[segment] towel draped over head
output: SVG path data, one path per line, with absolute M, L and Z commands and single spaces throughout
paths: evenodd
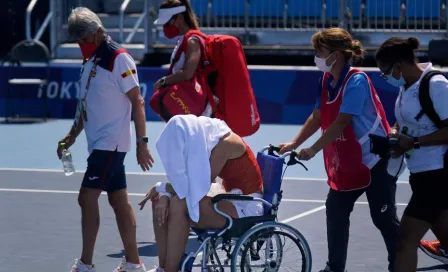
M 168 179 L 179 198 L 184 199 L 185 197 L 189 215 L 192 221 L 199 222 L 199 202 L 203 197 L 207 195 L 211 185 L 211 174 L 210 157 L 213 149 L 222 137 L 232 131 L 225 122 L 219 119 L 211 118 L 203 116 L 190 115 L 178 115 L 171 118 L 163 130 L 157 141 L 156 146 Z

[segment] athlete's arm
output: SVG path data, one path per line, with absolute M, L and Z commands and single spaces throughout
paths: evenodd
M 173 195 L 173 196 L 177 194 L 176 193 L 174 189 L 171 184 L 172 183 L 167 182 L 169 183 L 167 183 L 165 188 L 167 192 Z
M 165 79 L 165 85 L 174 85 L 186 80 L 190 80 L 194 75 L 196 71 L 201 57 L 201 53 L 200 42 L 198 39 L 189 39 L 187 45 L 187 49 L 185 55 L 185 63 L 183 68 L 178 72 L 168 76 Z

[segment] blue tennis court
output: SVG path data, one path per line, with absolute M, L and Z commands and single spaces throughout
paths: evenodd
M 80 211 L 77 202 L 77 194 L 86 164 L 87 152 L 85 136 L 81 135 L 72 150 L 78 173 L 69 177 L 64 176 L 56 156 L 56 143 L 68 130 L 71 122 L 58 120 L 42 124 L 24 125 L 0 125 L 0 149 L 2 153 L 0 160 L 0 204 L 2 208 L 0 214 L 3 224 L 0 224 L 0 271 L 68 271 L 74 259 L 80 256 L 81 240 Z M 297 165 L 287 169 L 282 187 L 284 194 L 279 213 L 279 220 L 294 226 L 303 234 L 310 244 L 313 256 L 313 272 L 324 268 L 327 253 L 325 217 L 325 200 L 328 187 L 326 183 L 321 154 L 306 164 L 309 172 Z M 147 191 L 157 182 L 165 179 L 164 171 L 158 159 L 154 144 L 164 124 L 157 122 L 147 122 L 147 130 L 151 142 L 150 147 L 157 163 L 150 173 L 142 173 L 135 161 L 135 152 L 130 152 L 126 159 L 128 186 L 131 200 L 137 216 L 137 238 L 139 245 L 140 254 L 148 270 L 157 264 L 157 248 L 154 242 L 150 208 L 140 211 L 137 204 Z M 371 221 L 366 199 L 363 195 L 358 201 L 351 218 L 351 228 L 347 271 L 387 271 L 385 247 L 380 234 Z M 101 223 L 94 259 L 98 271 L 113 271 L 123 255 L 121 242 L 112 209 L 109 205 L 106 197 L 102 195 L 100 199 Z M 277 144 L 291 139 L 299 130 L 300 126 L 263 125 L 258 134 L 246 139 L 255 152 L 270 144 Z M 398 211 L 400 217 L 411 194 L 406 172 L 400 179 L 397 195 Z M 419 251 L 419 271 L 445 271 L 448 269 Z M 434 238 L 432 233 L 427 233 L 427 239 Z M 197 246 L 192 241 L 190 248 Z M 316 139 L 316 134 L 309 142 Z

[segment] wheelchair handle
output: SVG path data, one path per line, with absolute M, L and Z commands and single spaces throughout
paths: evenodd
M 288 156 L 292 153 L 294 152 L 295 153 L 294 151 L 290 151 L 286 152 L 283 154 L 279 154 L 278 156 L 274 154 L 273 153 L 273 152 L 277 152 L 278 153 L 281 149 L 280 147 L 272 145 L 270 145 L 265 147 L 259 151 L 263 153 L 267 150 L 269 150 L 268 154 L 273 155 L 282 158 L 286 158 Z
M 272 145 L 270 145 L 265 147 L 259 152 L 264 152 L 267 150 L 268 150 L 268 154 L 274 156 L 279 157 L 283 159 L 289 156 L 289 160 L 286 164 L 288 165 L 286 166 L 290 166 L 298 164 L 302 166 L 307 172 L 308 170 L 308 168 L 301 162 L 297 159 L 297 152 L 293 150 L 294 151 L 289 151 L 284 153 L 284 154 L 275 155 L 274 152 L 278 152 L 277 153 L 282 149 L 280 147 Z

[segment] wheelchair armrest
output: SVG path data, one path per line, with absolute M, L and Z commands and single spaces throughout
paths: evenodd
M 211 199 L 212 203 L 215 204 L 220 201 L 223 200 L 242 200 L 249 201 L 255 199 L 251 196 L 234 194 L 218 194 Z

